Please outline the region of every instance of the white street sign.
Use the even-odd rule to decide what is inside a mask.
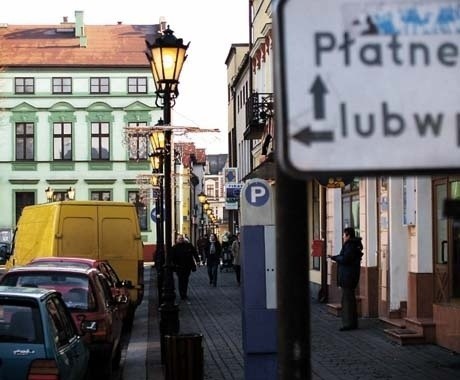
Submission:
[[[277,143],[278,159],[282,166],[292,174],[306,176],[316,173],[352,173],[361,174],[446,171],[460,168],[460,0],[399,1],[319,0],[279,0],[274,2],[274,17],[275,79],[279,133]]]

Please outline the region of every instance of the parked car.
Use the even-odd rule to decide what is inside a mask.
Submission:
[[[130,309],[129,306],[131,302],[129,288],[130,290],[133,286],[130,280],[120,280],[116,272],[107,260],[100,260],[76,257],[41,257],[32,260],[28,265],[54,267],[68,267],[91,268],[96,268],[105,275],[110,285],[113,297],[117,298],[120,302],[119,306],[125,327],[130,327],[134,318],[134,308]]]
[[[48,267],[27,265],[22,267],[13,267],[0,278],[0,285],[23,287],[37,287],[56,290],[61,293],[64,301],[70,311],[76,325],[79,326],[85,342],[88,346],[90,351],[90,367],[104,378],[110,379],[112,375],[112,369],[119,364],[121,356],[121,346],[122,320],[118,302],[112,295],[110,287],[105,276],[98,270],[94,268]]]
[[[5,380],[45,379],[54,380],[81,380],[86,378],[88,371],[89,352],[80,335],[72,317],[60,294],[54,290],[0,286],[0,379]]]

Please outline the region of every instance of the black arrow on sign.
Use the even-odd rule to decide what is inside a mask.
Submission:
[[[325,119],[325,94],[328,93],[327,88],[319,75],[315,79],[313,84],[310,89],[310,91],[313,95],[314,111],[314,115],[315,119]]]
[[[309,145],[314,142],[330,142],[334,140],[334,135],[333,131],[312,131],[310,126],[308,126],[294,135],[293,136],[294,138],[307,145]]]

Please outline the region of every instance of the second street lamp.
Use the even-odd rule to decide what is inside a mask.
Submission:
[[[175,292],[171,258],[172,238],[172,197],[171,168],[172,164],[171,155],[171,109],[175,104],[175,99],[179,94],[178,90],[179,78],[186,55],[187,45],[183,45],[183,40],[175,37],[172,30],[168,26],[161,37],[157,38],[152,42],[146,40],[147,48],[146,56],[149,61],[156,88],[156,105],[163,108],[164,132],[165,149],[164,154],[164,182],[165,220],[165,248],[164,253],[165,257],[163,293],[163,302],[160,307],[160,330],[162,345],[162,358],[165,358],[164,337],[168,335],[177,334],[179,330],[178,306],[175,302]]]
[[[200,226],[200,239],[203,238],[204,234],[204,205],[207,199],[207,195],[202,191],[198,194],[198,201],[200,202],[201,206]]]

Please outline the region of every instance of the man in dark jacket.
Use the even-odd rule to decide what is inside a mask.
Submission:
[[[341,312],[343,325],[339,331],[344,331],[358,329],[358,317],[355,290],[359,282],[360,272],[360,265],[363,247],[361,242],[361,238],[355,236],[355,232],[353,228],[345,228],[343,234],[343,245],[339,254],[334,256],[329,256],[332,260],[336,261],[338,265],[337,272],[337,280],[338,286],[342,288],[342,308]]]
[[[195,247],[189,242],[185,241],[183,235],[178,235],[176,240],[176,244],[172,247],[171,252],[171,260],[176,272],[178,279],[178,285],[180,297],[184,300],[187,299],[187,294],[188,288],[189,278],[191,271],[196,271],[196,261],[198,260],[198,256]]]
[[[222,255],[222,247],[215,234],[211,232],[209,239],[205,248],[205,254],[207,266],[209,281],[211,286],[216,287],[217,283],[217,279],[218,265],[220,264],[220,260]]]

